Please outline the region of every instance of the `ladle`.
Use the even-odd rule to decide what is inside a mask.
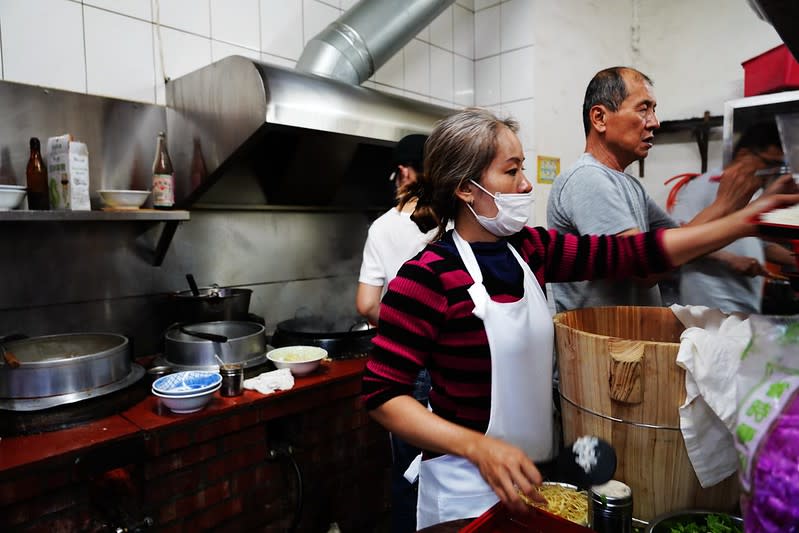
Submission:
[[[186,274],[186,278],[192,292],[193,296],[198,297],[200,296],[200,294],[198,286],[192,274]]]
[[[617,465],[617,455],[611,444],[604,440],[591,436],[579,437],[575,443],[562,449],[555,462],[555,474],[558,478],[557,480],[575,485],[581,488],[585,488],[605,483],[613,479]],[[581,458],[580,446],[585,446],[585,450]],[[579,445],[575,451],[575,444]],[[581,466],[580,461],[585,465]]]
[[[200,338],[214,342],[223,343],[228,342],[228,337],[221,335],[203,332],[191,330],[181,325],[180,330],[184,334]]]

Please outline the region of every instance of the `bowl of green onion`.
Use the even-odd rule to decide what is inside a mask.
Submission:
[[[744,533],[743,520],[739,517],[725,513],[705,510],[684,510],[668,513],[657,517],[647,526],[646,533]]]

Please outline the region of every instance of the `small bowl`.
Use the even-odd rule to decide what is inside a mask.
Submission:
[[[151,191],[133,190],[98,190],[98,193],[106,206],[116,209],[131,209],[129,210],[139,209],[146,201]]]
[[[203,371],[183,371],[163,376],[155,380],[152,385],[152,392],[160,395],[173,397],[182,396],[188,396],[204,392],[218,386],[222,379],[221,375],[215,372]]]
[[[16,209],[20,206],[26,194],[26,190],[24,186],[4,186],[0,188],[0,211],[6,211]]]
[[[196,412],[202,409],[209,402],[213,395],[221,386],[221,382],[212,388],[199,393],[179,396],[165,395],[161,394],[154,390],[152,392],[155,396],[159,397],[162,403],[174,413],[185,414]]]
[[[314,371],[319,367],[321,360],[327,357],[328,353],[324,348],[313,346],[296,345],[277,348],[267,353],[267,357],[278,369],[289,368],[292,374],[296,376],[303,376],[309,374]]]

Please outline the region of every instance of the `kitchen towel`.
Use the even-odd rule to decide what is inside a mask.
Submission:
[[[262,394],[270,394],[278,390],[286,390],[291,389],[294,385],[294,378],[289,368],[284,368],[273,371],[265,372],[255,377],[244,380],[243,385],[244,389],[254,390]]]
[[[707,488],[720,482],[737,471],[738,459],[733,438],[733,431],[736,420],[736,377],[742,354],[751,336],[749,321],[746,315],[736,313],[728,315],[719,310],[701,306],[683,306],[675,304],[670,308],[686,328],[682,335],[676,363],[685,370],[686,399],[680,410],[680,426],[689,458],[702,487]]]

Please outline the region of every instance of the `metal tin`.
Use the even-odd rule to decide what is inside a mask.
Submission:
[[[173,373],[172,367],[168,366],[160,365],[162,366],[154,366],[148,369],[147,369],[146,373],[151,384],[152,383],[159,378],[169,374]]]
[[[241,365],[220,365],[219,372],[222,378],[220,394],[225,397],[231,397],[241,395],[243,392],[244,370]]]
[[[610,481],[627,489],[627,496],[610,496],[603,490],[608,484],[592,487],[589,491],[589,505],[588,510],[589,526],[598,533],[632,533],[632,516],[633,502],[632,491],[629,486],[617,481]]]

